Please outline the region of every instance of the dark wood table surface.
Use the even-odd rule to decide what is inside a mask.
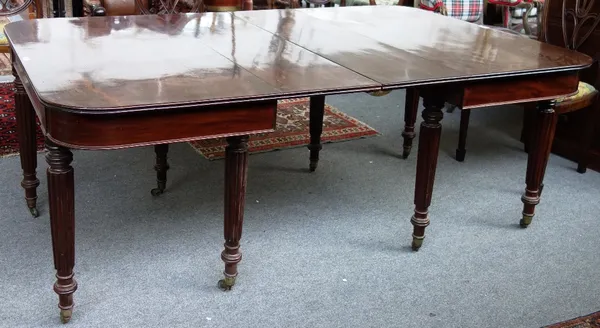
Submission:
[[[35,126],[35,115],[39,118],[46,138],[48,189],[54,261],[57,272],[54,290],[58,294],[62,321],[71,319],[76,282],[73,277],[74,255],[74,175],[71,149],[111,149],[155,145],[159,188],[164,188],[168,166],[166,158],[169,143],[209,138],[227,137],[225,163],[225,245],[221,257],[225,264],[224,278],[219,286],[228,290],[234,285],[241,254],[239,250],[246,183],[248,136],[256,133],[274,131],[278,99],[305,96],[311,97],[311,169],[315,169],[318,156],[325,95],[416,87],[424,99],[415,190],[413,250],[421,247],[429,221],[428,211],[434,182],[444,104],[449,101],[465,109],[510,103],[537,102],[538,112],[534,145],[529,153],[522,225],[530,225],[539,196],[556,121],[555,98],[577,92],[579,70],[592,64],[591,58],[579,53],[413,8],[393,6],[366,6],[361,7],[279,10],[158,16],[99,17],[69,19],[26,20],[9,24],[5,29],[14,54],[17,118],[26,202],[33,215],[37,217]]]

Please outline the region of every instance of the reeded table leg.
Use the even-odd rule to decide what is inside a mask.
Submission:
[[[154,168],[157,173],[157,188],[152,189],[151,193],[154,197],[162,194],[166,188],[167,174],[169,167],[167,160],[167,156],[169,147],[169,144],[162,144],[154,146],[156,157],[156,163]]]
[[[406,90],[405,112],[404,115],[405,126],[402,135],[404,140],[403,143],[403,153],[402,158],[407,159],[412,149],[412,145],[415,134],[415,124],[418,110],[419,94],[418,89],[411,88]]]
[[[35,112],[29,98],[17,73],[13,67],[13,74],[15,78],[14,83],[16,90],[15,97],[15,101],[17,125],[17,129],[19,141],[20,159],[23,172],[23,178],[21,184],[25,191],[25,197],[29,210],[33,217],[37,217],[39,214],[36,206],[37,198],[37,188],[41,182],[36,177],[37,159],[36,130]]]
[[[47,170],[48,188],[50,215],[54,261],[57,279],[54,285],[54,290],[59,296],[59,303],[61,322],[66,323],[71,319],[73,304],[73,294],[77,288],[77,283],[73,277],[74,257],[74,219],[74,171],[71,166],[72,154],[69,149],[59,146],[47,140],[46,145],[46,160],[49,166]]]
[[[230,290],[235,283],[237,275],[237,264],[241,261],[242,255],[239,249],[242,232],[245,197],[247,175],[248,159],[247,136],[241,137],[231,137],[227,138],[227,142],[225,164],[225,193],[224,230],[225,242],[223,251],[221,257],[225,264],[224,279],[219,281],[218,286],[223,290]]]
[[[418,250],[422,245],[425,234],[425,229],[429,224],[428,210],[431,200],[438,156],[441,131],[441,126],[440,122],[443,117],[442,109],[444,106],[444,101],[442,97],[438,97],[432,95],[424,98],[424,104],[425,108],[422,114],[424,121],[421,123],[418,149],[417,170],[415,189],[415,212],[411,220],[414,227],[412,246],[413,250]]]
[[[524,204],[523,215],[520,224],[524,228],[530,225],[535,214],[535,206],[540,202],[540,188],[544,176],[554,137],[557,120],[557,115],[554,109],[555,101],[542,101],[538,103],[536,115],[535,132],[531,137],[531,142],[528,155],[526,182],[527,187],[521,200]]]
[[[309,168],[311,172],[315,171],[317,167],[319,159],[319,153],[322,148],[321,141],[321,137],[323,128],[325,96],[314,96],[310,98],[309,123],[310,139],[310,143],[308,146],[310,153],[310,163]]]

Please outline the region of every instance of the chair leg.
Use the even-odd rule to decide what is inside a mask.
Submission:
[[[503,23],[505,28],[510,28],[510,17],[511,19],[510,7],[508,6],[504,6],[503,11]]]
[[[529,25],[529,17],[534,7],[534,5],[532,4],[528,4],[523,14],[523,26],[526,35],[531,35],[532,33],[531,29]]]
[[[577,172],[582,173],[586,173],[589,160],[589,154],[591,143],[595,130],[597,123],[600,118],[600,101],[597,99],[591,107],[587,108],[588,112],[586,116],[586,121],[582,135],[580,154],[578,159],[578,163]]]
[[[459,134],[459,142],[458,147],[456,150],[456,160],[460,162],[464,161],[466,154],[466,140],[470,117],[470,110],[464,108],[461,112],[461,116]]]

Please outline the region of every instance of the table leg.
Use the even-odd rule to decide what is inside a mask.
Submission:
[[[415,134],[415,125],[417,116],[419,99],[419,94],[418,89],[412,88],[406,89],[405,108],[404,118],[405,124],[404,129],[402,133],[403,140],[403,153],[402,158],[407,159],[412,149],[412,145]]]
[[[54,262],[57,280],[54,285],[54,290],[58,295],[61,321],[66,324],[71,318],[73,306],[73,294],[77,288],[77,283],[73,277],[74,257],[74,250],[75,246],[74,239],[75,228],[74,207],[74,171],[71,164],[73,158],[70,150],[46,140],[46,159],[48,166],[47,173],[50,216]]]
[[[534,126],[535,132],[531,137],[531,143],[529,148],[526,179],[526,189],[521,199],[524,204],[523,215],[519,225],[524,228],[530,225],[535,214],[535,206],[540,202],[540,189],[549,157],[554,137],[557,120],[557,115],[554,109],[556,103],[553,99],[549,101],[542,101],[538,102]]]
[[[167,160],[167,156],[169,148],[169,144],[161,144],[154,146],[156,157],[156,163],[154,168],[157,173],[157,188],[151,189],[151,195],[156,196],[161,195],[164,191],[166,187],[167,176],[167,172],[170,168]]]
[[[416,183],[415,186],[415,199],[414,197],[415,209],[411,221],[414,227],[413,234],[412,248],[416,251],[421,247],[425,236],[425,229],[429,224],[428,210],[431,200],[438,156],[441,131],[441,126],[440,122],[443,116],[444,99],[433,94],[424,98],[424,108],[422,115],[424,121],[421,123],[418,150]]]
[[[317,167],[319,159],[319,153],[322,148],[321,138],[323,127],[324,114],[325,100],[325,96],[314,96],[310,98],[309,123],[310,139],[310,143],[308,146],[310,153],[310,161],[309,168],[311,172],[315,171]]]
[[[237,275],[237,264],[241,261],[242,255],[239,249],[242,232],[245,196],[247,176],[248,158],[248,148],[247,146],[248,136],[232,137],[227,138],[227,142],[225,162],[225,197],[224,220],[224,232],[225,240],[224,249],[221,254],[221,258],[225,264],[224,274],[225,278],[219,281],[218,286],[223,290],[230,290],[235,283]]]
[[[21,185],[24,189],[26,202],[31,214],[36,218],[39,214],[36,206],[37,200],[37,188],[40,183],[36,175],[37,161],[36,123],[35,116],[35,111],[19,77],[14,68],[13,70],[15,90],[15,101],[18,137],[19,141],[20,158],[23,175]]]
[[[459,132],[459,142],[458,147],[456,150],[456,160],[460,162],[464,161],[466,154],[466,142],[468,129],[470,118],[470,109],[461,109],[461,116]]]

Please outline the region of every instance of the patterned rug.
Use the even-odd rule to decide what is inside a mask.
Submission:
[[[15,92],[13,83],[0,83],[0,157],[4,157],[18,154],[19,148],[18,139],[16,131],[17,131],[14,101],[14,92]],[[43,136],[39,127],[39,123],[36,118],[38,126],[37,131],[38,151],[44,150]]]
[[[310,143],[309,126],[309,98],[298,98],[280,101],[278,105],[277,122],[277,127],[275,132],[251,135],[248,143],[250,154],[305,146]],[[326,104],[325,111],[322,138],[322,143],[337,142],[379,135],[378,132],[364,123],[341,112],[337,109]],[[200,154],[211,160],[224,158],[226,144],[225,139],[212,139],[189,142]]]
[[[600,328],[600,312],[596,312],[586,316],[584,316],[563,322],[555,324],[545,327],[546,328]]]
[[[277,125],[277,131],[251,136],[249,143],[249,153],[267,152],[281,149],[306,146],[309,142],[308,98],[280,101],[278,110]],[[322,138],[323,143],[342,141],[378,135],[378,132],[367,125],[341,112],[332,106],[326,105]],[[0,157],[17,155],[19,151],[14,103],[14,83],[0,83]],[[212,160],[224,157],[225,139],[214,139],[191,142],[192,147],[205,157]],[[44,150],[43,138],[38,121],[37,136],[38,151]]]

